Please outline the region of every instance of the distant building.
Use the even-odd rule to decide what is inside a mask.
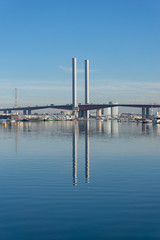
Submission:
[[[106,116],[109,117],[111,117],[111,108],[107,108],[106,112]]]
[[[111,107],[107,109],[108,111],[107,112],[107,116],[110,117],[118,117],[118,106],[116,107]],[[109,104],[119,104],[116,102],[109,102]]]

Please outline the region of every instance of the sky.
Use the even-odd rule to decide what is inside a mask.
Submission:
[[[77,63],[78,73],[77,77],[78,91],[78,102],[84,103],[84,63],[85,59],[89,59],[90,67],[90,103],[107,103],[110,101],[122,103],[160,103],[160,10],[160,0],[66,0],[0,0],[0,106],[14,106],[14,88],[18,88],[18,106],[52,104],[68,104],[72,102],[72,74],[71,70],[73,57],[77,57]]]

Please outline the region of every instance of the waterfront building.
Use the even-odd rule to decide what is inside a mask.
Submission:
[[[112,107],[108,108],[108,117],[114,117],[112,118],[117,117],[118,117],[118,107]],[[109,104],[119,104],[116,102],[109,102]]]

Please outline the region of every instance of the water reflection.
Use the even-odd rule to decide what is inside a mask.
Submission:
[[[75,122],[75,125],[73,122],[73,128],[72,132],[73,136],[73,184],[76,185],[77,185],[77,144],[78,130],[78,126]]]
[[[115,120],[109,120],[106,122],[102,122],[103,126],[103,131],[106,135],[107,134],[108,137],[118,137],[119,133],[119,125],[117,121]]]
[[[77,186],[78,182],[78,161],[77,157],[78,139],[81,135],[84,144],[82,153],[84,160],[84,170],[85,182],[88,183],[90,182],[90,138],[98,138],[103,137],[104,142],[106,138],[126,138],[127,134],[130,137],[160,136],[160,125],[145,124],[125,123],[118,123],[120,122],[110,120],[106,122],[98,121],[92,121],[64,122],[65,121],[57,122],[47,122],[49,123],[41,122],[36,122],[16,123],[8,124],[6,129],[3,125],[0,126],[1,130],[3,129],[5,134],[9,134],[10,137],[12,133],[15,144],[15,153],[18,154],[18,140],[21,144],[21,138],[29,137],[35,140],[40,138],[44,141],[46,138],[50,138],[52,142],[52,140],[59,137],[61,139],[65,137],[69,138],[72,145],[72,171],[73,185]]]
[[[160,125],[158,124],[153,124],[155,125],[149,124],[142,124],[142,134],[145,135],[160,136]]]
[[[16,123],[15,125],[15,147],[16,155],[18,152],[18,127]]]
[[[84,122],[74,122],[72,128],[73,142],[72,146],[73,146],[72,154],[73,160],[73,185],[77,185],[77,177],[78,179],[77,172],[77,152],[78,136],[79,134],[84,135],[85,141],[85,175],[86,183],[89,183],[90,175],[90,155],[89,144],[90,132],[93,134],[97,134],[100,136],[105,135],[105,134],[110,137],[118,137],[118,122],[116,121],[110,121],[106,122],[98,121],[86,121]],[[96,129],[96,133],[95,131]]]
[[[139,239],[139,235],[143,239],[155,239],[155,232],[159,237],[160,195],[160,190],[159,186],[160,178],[160,163],[159,159],[160,151],[159,145],[160,135],[160,125],[145,124],[145,125],[127,122],[120,122],[112,121],[104,122],[91,120],[89,121],[67,122],[56,121],[54,122],[34,122],[30,123],[8,124],[6,128],[2,124],[0,125],[1,155],[0,181],[1,209],[1,223],[0,239],[21,239],[22,234],[27,237],[24,239],[33,239],[35,235],[39,239],[77,239],[77,235],[80,239]]]
[[[73,149],[72,153],[73,161],[73,185],[77,185],[77,145],[78,141],[79,129],[81,129],[82,131],[81,125],[77,123],[73,123],[72,129],[73,139],[73,145],[72,143]],[[89,156],[90,156],[89,151],[89,126],[90,122],[88,121],[86,121],[83,126],[86,127],[83,129],[85,133],[85,175],[86,183],[89,183],[89,179],[90,175],[89,170],[90,169],[89,165],[90,161]]]
[[[89,121],[86,122],[85,137],[85,172],[86,182],[89,183],[90,172],[90,168],[89,163],[90,165],[90,160],[89,145]]]
[[[155,124],[157,125],[153,125],[153,130],[154,134],[157,134],[155,135],[160,136],[160,124]]]

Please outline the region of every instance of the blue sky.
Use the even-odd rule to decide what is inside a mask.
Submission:
[[[18,105],[56,104],[71,103],[72,84],[71,65],[72,57],[77,57],[78,71],[78,102],[84,103],[84,60],[89,58],[90,64],[90,102],[105,103],[109,101],[117,101],[121,103],[153,103],[155,102],[160,103],[160,16],[160,0],[154,0],[78,0],[0,0],[0,106],[11,106],[14,102],[14,87],[18,88]]]

